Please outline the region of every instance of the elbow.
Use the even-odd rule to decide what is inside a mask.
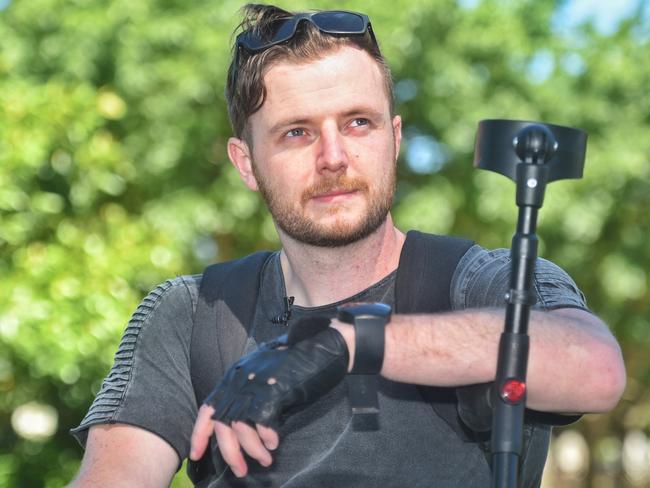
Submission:
[[[625,390],[627,378],[626,371],[621,351],[618,345],[615,343],[604,347],[600,347],[598,352],[594,357],[594,366],[591,376],[592,407],[588,410],[593,413],[604,413],[610,411],[616,407],[620,400]]]
[[[615,408],[618,404],[623,395],[626,385],[627,380],[625,368],[621,358],[620,363],[616,369],[616,372],[611,374],[608,382],[608,386],[603,393],[604,406],[603,407],[603,412],[609,411]]]

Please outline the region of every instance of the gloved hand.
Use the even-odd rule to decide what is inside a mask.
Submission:
[[[228,424],[236,420],[249,421],[274,428],[278,426],[281,414],[290,406],[314,401],[337,385],[347,374],[349,354],[345,341],[340,333],[329,326],[329,319],[319,317],[300,321],[293,326],[288,334],[270,342],[262,344],[259,349],[242,358],[227,371],[222,381],[204,402],[215,409],[212,418]]]

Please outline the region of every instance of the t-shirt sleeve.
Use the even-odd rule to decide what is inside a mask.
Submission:
[[[115,356],[113,365],[86,415],[79,426],[70,431],[85,446],[89,427],[94,425],[120,423],[134,425],[149,431],[161,437],[175,449],[181,460],[188,456],[192,427],[197,414],[197,407],[190,376],[190,347],[193,312],[197,294],[199,277],[178,277],[158,285],[139,305],[128,323]]]
[[[486,307],[505,307],[505,295],[509,288],[510,272],[510,251],[506,249],[487,250],[475,244],[461,259],[455,272],[450,287],[452,310]],[[584,296],[570,276],[558,266],[547,260],[538,257],[533,278],[533,290],[536,294],[537,302],[533,308],[547,311],[559,308],[577,308],[589,311]]]

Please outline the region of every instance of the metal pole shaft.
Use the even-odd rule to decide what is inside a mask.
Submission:
[[[530,308],[534,301],[532,289],[538,243],[536,232],[538,209],[542,206],[547,172],[545,166],[526,163],[520,163],[517,173],[517,203],[519,210],[516,232],[512,240],[510,290],[505,298],[507,302],[504,331],[501,336],[497,366],[496,391],[496,403],[494,411],[491,447],[493,458],[492,469],[493,473],[492,484],[493,488],[513,488],[518,486],[518,467],[523,445],[523,432],[525,405],[525,387],[528,360],[529,344],[528,327],[530,315]],[[509,388],[513,385],[524,388],[520,397],[509,396]]]

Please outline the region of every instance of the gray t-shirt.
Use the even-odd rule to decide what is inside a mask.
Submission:
[[[418,387],[381,378],[379,395],[379,431],[360,431],[353,428],[347,396],[347,383],[343,382],[315,403],[289,410],[280,431],[281,445],[274,453],[274,464],[267,469],[249,461],[249,475],[241,481],[225,468],[214,445],[213,455],[219,474],[208,486],[274,486],[297,487],[308,486],[421,487],[440,486],[484,487],[490,484],[490,471],[484,454],[478,444],[463,441],[423,398]],[[159,435],[175,449],[182,460],[189,453],[189,440],[197,408],[190,377],[189,354],[193,312],[197,302],[200,276],[187,276],[170,280],[158,286],[143,300],[127,326],[112,368],[82,423],[72,432],[83,444],[89,427],[96,424],[121,423],[135,425]],[[509,250],[489,251],[474,245],[460,261],[452,279],[450,297],[453,310],[502,305],[509,278]],[[286,326],[273,319],[283,314],[286,293],[277,252],[267,262],[262,272],[262,286],[246,351],[252,350],[260,343],[286,332]],[[584,297],[569,276],[552,263],[539,259],[533,284],[538,297],[537,308],[548,310],[563,307],[586,308]],[[394,301],[395,272],[358,294],[340,302],[313,308],[293,306],[289,324],[308,315],[334,316],[338,305],[351,301],[381,301],[392,305]]]

